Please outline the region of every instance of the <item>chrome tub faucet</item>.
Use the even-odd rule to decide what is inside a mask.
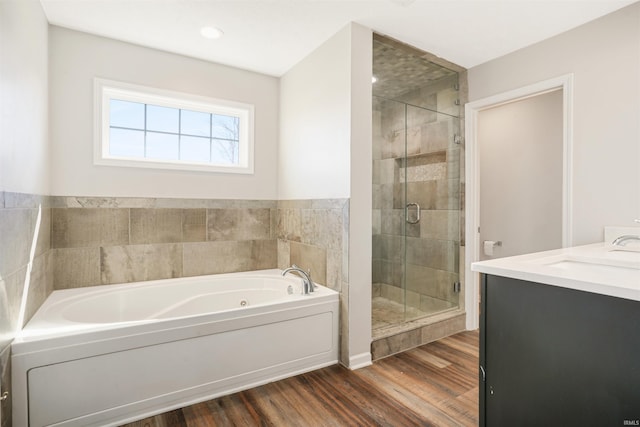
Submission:
[[[295,273],[302,278],[303,282],[302,293],[304,295],[308,295],[313,292],[316,286],[311,279],[310,275],[310,271],[306,272],[295,264],[292,265],[292,266],[284,270],[283,270],[282,274],[283,278],[287,273]]]

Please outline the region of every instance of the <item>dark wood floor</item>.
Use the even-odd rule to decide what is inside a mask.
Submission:
[[[400,354],[377,361],[371,366],[354,371],[338,366],[329,367],[152,417],[125,425],[128,427],[271,426],[478,426],[478,332],[464,332]]]

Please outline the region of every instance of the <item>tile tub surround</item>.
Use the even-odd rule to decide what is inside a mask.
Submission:
[[[98,285],[273,268],[277,267],[277,246],[272,224],[277,205],[276,201],[117,198],[55,197],[52,212],[51,242],[54,249],[54,287],[60,289]]]
[[[0,351],[12,340],[13,331],[22,326],[17,324],[25,281],[29,273],[29,291],[24,318],[25,322],[29,319],[52,290],[50,228],[51,219],[50,200],[47,196],[8,192],[0,192],[0,338]],[[35,228],[38,227],[38,235],[33,249]],[[38,224],[38,213],[41,217]]]
[[[312,278],[332,289],[340,291],[342,285],[348,278],[346,274],[348,257],[348,213],[349,205],[347,199],[326,199],[324,200],[291,200],[279,201],[276,218],[276,234],[279,244],[278,268],[285,268],[294,263],[306,269],[311,269]]]
[[[340,292],[341,318],[346,320],[348,312],[348,257],[349,235],[348,231],[349,217],[349,199],[323,199],[319,200],[283,200],[278,202],[275,228],[278,241],[278,268],[283,269],[295,263],[305,269],[311,269],[311,278],[336,291]],[[341,360],[345,365],[348,360],[348,322],[341,322]]]
[[[294,263],[310,271],[314,280],[341,293],[341,317],[346,318],[348,307],[346,299],[348,288],[348,231],[349,199],[287,200],[228,200],[74,197],[52,197],[51,224],[54,287],[60,289],[157,279],[275,268],[283,269]],[[347,324],[342,321],[341,340],[341,361],[347,361]]]

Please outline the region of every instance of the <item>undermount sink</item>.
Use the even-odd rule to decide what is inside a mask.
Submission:
[[[575,271],[589,272],[593,271],[615,273],[621,270],[640,270],[640,265],[626,265],[626,266],[587,262],[568,259],[550,263],[551,264],[545,264],[550,267],[565,269]]]
[[[622,257],[616,257],[616,254],[612,254],[607,258],[592,258],[575,256],[567,254],[538,259],[535,264],[577,274],[586,274],[596,276],[607,275],[612,278],[630,274],[637,274],[640,270],[640,257],[636,260],[628,259],[622,259]]]

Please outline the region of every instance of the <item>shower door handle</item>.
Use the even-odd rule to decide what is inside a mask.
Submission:
[[[407,223],[412,224],[416,224],[420,222],[420,205],[417,203],[408,203],[406,204],[405,213],[406,211],[405,218]],[[413,219],[413,221],[409,219],[409,211],[410,207],[415,207],[416,209],[416,216],[414,221]]]

